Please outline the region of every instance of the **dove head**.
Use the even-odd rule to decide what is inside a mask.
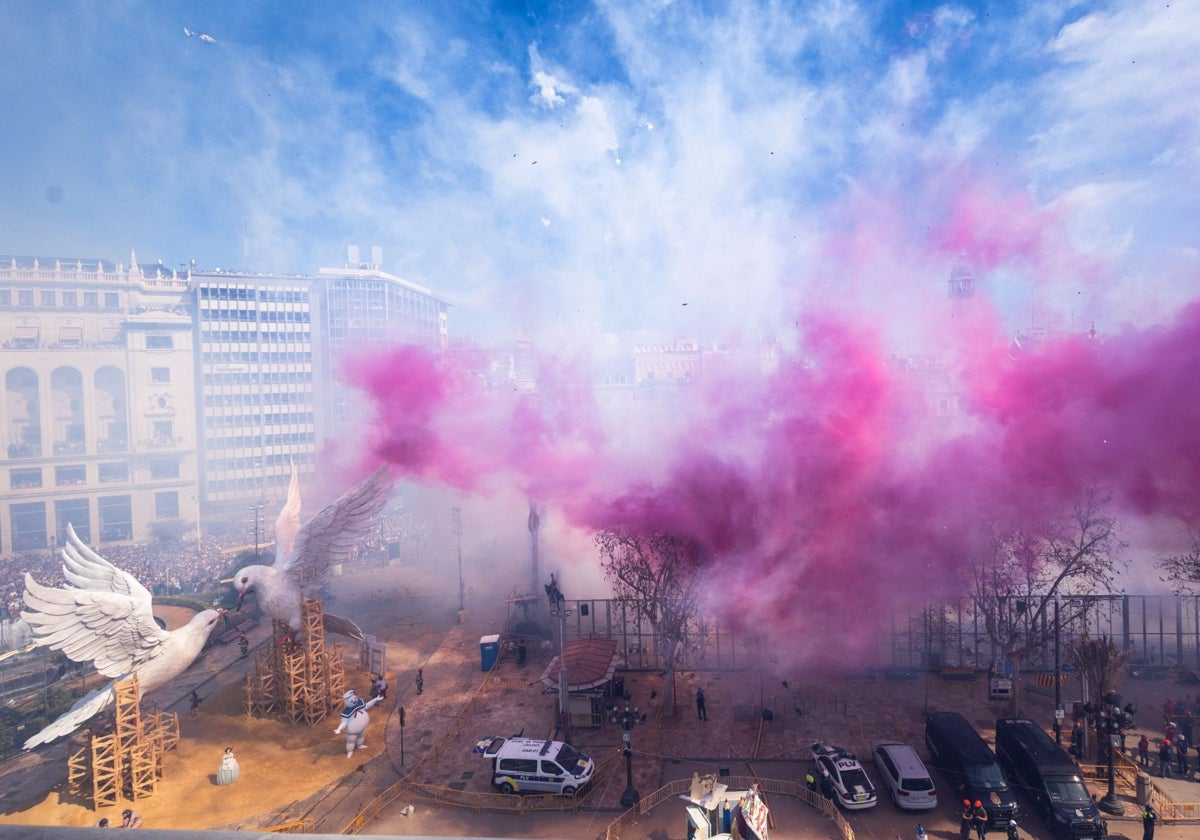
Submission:
[[[238,606],[240,607],[247,592],[263,579],[268,568],[260,565],[249,565],[238,570],[232,579],[233,584],[238,596]]]

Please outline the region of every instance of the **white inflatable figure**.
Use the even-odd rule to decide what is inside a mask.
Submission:
[[[237,592],[239,609],[247,591],[254,589],[261,609],[272,618],[288,625],[294,635],[302,626],[302,602],[304,587],[316,588],[321,584],[332,566],[348,560],[358,540],[370,531],[375,517],[386,504],[392,489],[392,478],[385,463],[301,526],[300,521],[301,504],[298,478],[294,468],[286,502],[277,518],[275,562],[270,566],[254,564],[243,567],[222,583],[233,583]],[[352,620],[323,612],[324,630],[362,640],[365,635]]]
[[[24,742],[26,751],[72,733],[115,701],[115,681],[136,675],[142,696],[173,681],[195,661],[222,613],[208,609],[195,614],[187,624],[171,632],[160,628],[152,615],[152,596],[134,577],[112,565],[82,542],[68,522],[67,541],[62,550],[65,586],[56,588],[39,585],[27,572],[25,576],[24,611],[20,614],[30,627],[37,645],[63,652],[72,662],[92,663],[99,673],[114,681],[83,696],[72,708]]]
[[[341,716],[341,721],[334,734],[345,734],[346,755],[349,759],[353,754],[355,749],[366,749],[365,734],[369,721],[368,711],[382,700],[383,696],[378,696],[368,701],[364,701],[356,695],[355,690],[349,689],[343,696],[344,706]]]

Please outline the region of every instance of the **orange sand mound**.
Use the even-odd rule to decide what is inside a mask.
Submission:
[[[312,794],[383,752],[382,727],[391,703],[376,711],[367,733],[368,748],[346,758],[343,736],[332,733],[338,723],[338,711],[314,727],[246,716],[241,685],[231,685],[206,698],[196,716],[180,716],[181,741],[164,759],[165,774],[155,795],[133,804],[121,801],[116,807],[92,811],[89,803],[67,792],[65,762],[62,768],[62,781],[39,803],[14,814],[0,815],[0,823],[81,826],[93,826],[102,816],[119,826],[123,809],[130,806],[142,814],[147,828],[182,829],[235,828],[244,824],[248,829],[262,822],[253,817],[271,815],[278,809]],[[233,746],[240,768],[240,781],[228,786],[216,786],[216,774],[225,746]],[[367,684],[371,676],[347,667],[347,685]]]

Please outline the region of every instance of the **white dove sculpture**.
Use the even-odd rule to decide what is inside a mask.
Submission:
[[[385,463],[301,526],[298,480],[294,470],[287,500],[276,522],[276,557],[273,565],[248,565],[238,570],[232,578],[225,581],[233,584],[237,592],[239,608],[248,590],[255,590],[260,608],[271,618],[285,624],[295,633],[301,630],[303,587],[319,586],[332,566],[348,559],[357,541],[370,530],[373,519],[385,506],[392,488],[390,471]],[[352,620],[324,612],[323,621],[325,630],[360,639],[364,638],[361,630]]]
[[[153,618],[150,593],[134,577],[114,566],[82,542],[68,523],[66,544],[63,548],[65,587],[59,588],[41,586],[26,572],[23,618],[30,626],[36,644],[63,652],[71,661],[92,663],[99,673],[115,681],[89,693],[53,722],[24,742],[24,749],[29,750],[75,731],[114,702],[114,682],[136,674],[143,695],[171,682],[194,662],[222,614],[214,609],[197,613],[185,626],[169,632],[159,627]]]

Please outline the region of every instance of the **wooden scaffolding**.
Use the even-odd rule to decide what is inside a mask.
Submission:
[[[162,712],[155,707],[141,708],[140,687],[136,676],[114,683],[115,699],[112,717],[99,719],[93,729],[85,731],[68,757],[68,784],[71,791],[83,798],[90,798],[94,809],[113,806],[122,798],[134,802],[152,796],[165,773],[163,755],[179,743],[179,722],[176,713]]]
[[[247,716],[265,716],[276,715],[291,723],[304,722],[314,725],[324,720],[333,709],[340,708],[345,683],[343,650],[341,645],[325,646],[322,605],[318,598],[304,598],[302,602],[302,631],[294,635],[286,625],[274,621],[271,643],[266,650],[260,650],[255,660],[255,674],[247,675],[244,690],[244,703]]]

